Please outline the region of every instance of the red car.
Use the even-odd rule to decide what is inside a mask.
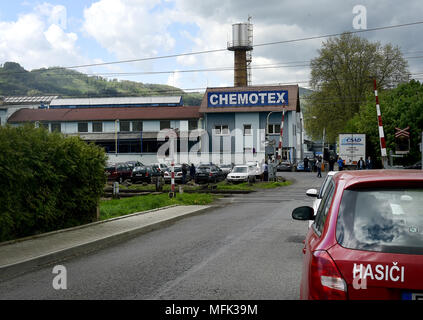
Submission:
[[[292,213],[292,217],[297,220],[314,220],[305,240],[303,251],[304,255],[300,293],[300,299],[373,299],[423,299],[423,170],[361,170],[340,172],[334,176],[330,186],[325,191],[316,214],[312,207],[298,207]]]

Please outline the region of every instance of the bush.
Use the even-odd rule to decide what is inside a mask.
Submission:
[[[106,157],[104,152],[101,148],[83,141],[78,137],[66,137],[59,133],[50,133],[42,128],[35,128],[30,124],[20,127],[0,127],[0,187],[2,191],[0,195],[0,241],[3,241],[91,222],[96,219],[96,210],[106,179],[104,172]]]

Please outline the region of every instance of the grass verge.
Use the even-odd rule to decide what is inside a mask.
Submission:
[[[183,205],[203,205],[210,204],[217,196],[210,194],[186,193],[180,194],[178,193],[175,198],[170,199],[168,194],[165,193],[157,195],[146,195],[127,198],[108,200],[100,200],[100,219],[104,220],[132,213],[145,211],[176,204]]]
[[[232,190],[249,191],[253,191],[259,189],[270,189],[285,186],[292,184],[292,182],[287,180],[283,182],[276,182],[272,181],[268,182],[257,182],[251,185],[246,182],[236,184],[228,183],[224,181],[217,183],[217,190]],[[135,184],[127,187],[123,185],[120,186],[121,189],[126,189],[140,191],[146,191],[155,192],[155,186],[150,184],[150,185]],[[184,190],[191,191],[197,191],[202,190],[202,186],[186,184],[184,186]],[[170,192],[170,185],[166,183],[163,187],[163,192]]]

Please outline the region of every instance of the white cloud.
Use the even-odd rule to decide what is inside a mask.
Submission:
[[[116,55],[118,59],[127,59],[152,56],[156,55],[162,50],[169,51],[174,47],[175,41],[167,30],[168,21],[155,6],[161,1],[139,0],[100,0],[84,10],[84,20],[83,29],[87,34],[95,39],[99,44],[110,52]]]
[[[56,65],[64,66],[81,63],[86,61],[78,52],[76,44],[78,37],[75,33],[70,32],[66,33],[58,24],[50,24],[49,21],[54,21],[58,22],[57,13],[61,11],[61,6],[57,7],[43,3],[43,6],[39,6],[31,13],[20,15],[16,21],[8,22],[0,21],[0,62],[12,61],[17,62],[27,69],[31,69],[51,66]]]

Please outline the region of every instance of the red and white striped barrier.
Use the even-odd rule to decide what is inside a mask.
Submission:
[[[381,114],[378,96],[376,81],[376,79],[373,80],[374,84],[374,90],[376,101],[376,106],[378,122],[379,131],[380,143],[382,159],[382,163],[385,164],[386,156],[387,158],[386,144],[383,127],[382,122]]]
[[[174,161],[172,161],[171,164],[171,192],[174,193],[175,191],[175,182],[174,167]]]

